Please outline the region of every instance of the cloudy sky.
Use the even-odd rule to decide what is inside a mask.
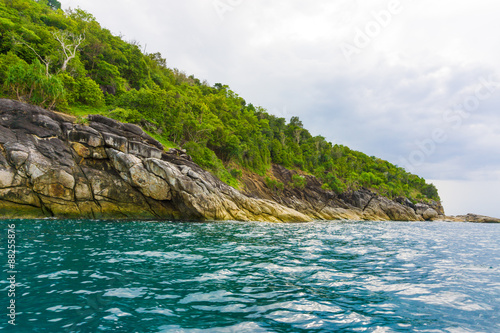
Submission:
[[[323,135],[330,141],[385,159],[427,179],[438,187],[447,214],[453,215],[471,212],[500,217],[500,45],[495,37],[500,28],[500,2],[493,0],[459,1],[401,0],[297,0],[275,1],[253,0],[60,0],[64,8],[81,8],[92,13],[103,26],[127,40],[139,42],[147,53],[161,52],[169,67],[175,67],[212,84],[220,82],[228,85],[248,102],[264,107],[271,113],[284,117],[299,116],[313,135]]]

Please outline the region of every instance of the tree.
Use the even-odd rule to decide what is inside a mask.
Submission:
[[[49,57],[43,56],[40,55],[33,47],[23,40],[17,37],[14,37],[14,41],[18,43],[22,44],[26,46],[38,57],[39,61],[45,65],[45,74],[48,78],[49,74],[49,69],[51,61]]]
[[[83,104],[88,105],[93,105],[98,107],[104,105],[104,96],[102,91],[97,83],[88,77],[82,77],[77,80],[78,92],[78,101]]]
[[[59,31],[53,33],[54,38],[59,42],[62,48],[63,58],[64,56],[63,63],[60,70],[63,72],[66,71],[69,62],[77,56],[78,47],[80,46],[85,39],[85,35],[83,34],[77,36],[71,32],[65,31]]]
[[[292,116],[294,117],[291,117],[289,125],[293,127],[303,128],[303,124],[301,120],[296,116]]]
[[[55,0],[48,0],[48,3],[51,8],[55,10],[60,9],[61,9],[61,3],[59,1]]]

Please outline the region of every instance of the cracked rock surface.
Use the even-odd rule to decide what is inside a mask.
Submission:
[[[184,152],[174,149],[165,152],[162,145],[136,125],[124,124],[100,115],[89,115],[87,125],[73,123],[70,117],[12,100],[0,99],[0,218],[31,218],[48,217],[71,218],[133,218],[264,221],[308,221],[316,219],[407,220],[435,219],[444,213],[440,205],[431,206],[422,204],[414,205],[406,199],[392,201],[366,190],[362,190],[341,196],[322,190],[319,181],[311,176],[307,176],[307,188],[288,191],[279,195],[273,194],[258,181],[245,180],[246,189],[245,194],[227,185],[199,167]],[[293,172],[279,166],[273,166],[273,174],[284,182],[291,178]]]
[[[54,217],[83,218],[153,218],[176,219],[282,221],[309,221],[309,217],[299,212],[271,201],[247,197],[200,168],[181,152],[176,150],[164,151],[162,145],[143,131],[139,126],[121,123],[99,115],[90,115],[88,126],[70,122],[68,118],[41,108],[11,100],[1,99],[0,104],[0,216],[4,218]]]

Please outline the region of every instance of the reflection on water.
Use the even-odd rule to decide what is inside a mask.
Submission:
[[[460,223],[344,222],[320,222],[304,224],[223,223],[122,222],[28,220],[16,221],[17,263],[17,332],[330,332],[334,331],[373,332],[500,332],[500,225],[484,225]],[[6,234],[2,233],[1,253],[6,253]],[[2,293],[8,292],[5,272],[2,278]],[[0,329],[10,329],[6,320],[1,320]],[[1,221],[2,230],[7,230],[7,221]]]

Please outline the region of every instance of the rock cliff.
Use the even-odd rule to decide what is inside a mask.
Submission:
[[[0,99],[0,218],[31,218],[44,217],[77,218],[139,218],[213,220],[292,221],[308,221],[316,219],[393,220],[427,220],[437,218],[445,213],[438,202],[432,205],[414,204],[404,198],[392,201],[366,190],[362,190],[340,196],[328,191],[322,191],[320,182],[312,176],[306,176],[306,186],[302,188],[287,188],[279,193],[269,189],[262,178],[244,175],[245,190],[241,192],[225,184],[198,166],[182,151],[174,149],[164,151],[163,146],[143,131],[139,126],[121,123],[99,115],[89,115],[87,124],[77,124],[70,117],[16,101]],[[273,166],[272,175],[286,184],[290,182],[295,173],[280,166]]]
[[[379,221],[384,220],[419,221],[437,219],[444,216],[444,210],[440,203],[436,202],[429,205],[420,203],[415,205],[406,198],[398,198],[394,201],[376,194],[366,189],[345,193],[339,196],[332,192],[323,190],[318,179],[309,175],[302,175],[306,181],[305,188],[296,188],[287,185],[283,190],[272,190],[267,187],[263,178],[253,175],[242,178],[246,186],[244,193],[250,196],[268,199],[298,211],[314,219],[325,220],[347,219],[352,220],[372,220]],[[289,184],[293,182],[292,178],[297,172],[289,170],[279,165],[273,165],[272,176],[278,181],[284,184]]]

